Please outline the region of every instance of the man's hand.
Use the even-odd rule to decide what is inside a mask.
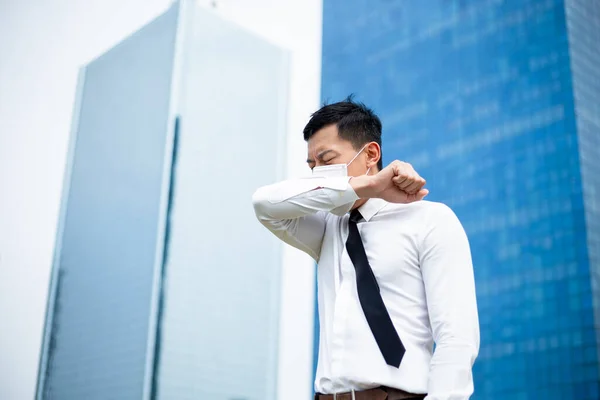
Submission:
[[[412,203],[423,199],[430,192],[423,188],[426,182],[424,179],[419,176],[410,164],[396,160],[375,175],[354,177],[349,181],[360,198],[381,198],[392,203]]]

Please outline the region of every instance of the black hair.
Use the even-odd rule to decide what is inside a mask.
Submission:
[[[353,100],[353,95],[350,95],[343,101],[327,105],[327,104],[311,115],[310,119],[303,131],[305,141],[307,141],[319,130],[332,124],[336,124],[339,137],[352,143],[353,147],[358,150],[366,144],[370,142],[376,142],[381,146],[382,123],[379,118],[372,110],[362,103],[357,102]],[[381,157],[377,165],[378,169],[382,171],[383,165]]]

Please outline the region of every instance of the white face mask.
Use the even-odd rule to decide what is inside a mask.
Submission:
[[[315,177],[347,177],[348,175],[347,168],[358,156],[366,147],[369,144],[367,144],[346,164],[337,164],[321,166],[314,167],[311,174]],[[338,216],[343,216],[352,209],[354,202],[348,203],[333,209],[329,212]],[[370,168],[369,168],[366,173],[368,175]]]
[[[367,146],[368,144],[362,147],[353,158],[346,164],[335,164],[331,165],[317,166],[312,169],[312,175],[315,177],[344,177],[348,176],[347,168],[358,156]],[[367,175],[371,169],[369,168],[366,173]]]

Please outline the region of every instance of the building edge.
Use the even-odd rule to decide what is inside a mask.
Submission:
[[[63,175],[63,183],[60,202],[58,221],[55,237],[54,252],[50,275],[47,298],[45,318],[42,333],[35,392],[35,400],[42,400],[45,389],[46,379],[50,349],[49,348],[52,332],[52,327],[55,308],[56,295],[62,248],[62,242],[64,231],[64,227],[68,205],[72,172],[79,127],[79,120],[85,83],[86,66],[79,68],[75,97],[73,106],[72,117],[65,167]]]

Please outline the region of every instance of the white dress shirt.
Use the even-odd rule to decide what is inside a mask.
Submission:
[[[479,328],[472,263],[468,241],[464,229],[451,209],[441,203],[421,201],[410,204],[393,204],[380,199],[369,199],[359,210],[365,220],[357,224],[370,264],[380,287],[381,295],[406,352],[398,369],[386,364],[366,320],[358,299],[355,270],[345,248],[348,231],[348,214],[339,217],[327,211],[359,199],[346,177],[324,178],[312,177],[286,181],[258,189],[253,196],[254,210],[261,223],[283,241],[309,254],[318,264],[318,303],[320,326],[320,344],[315,386],[317,392],[328,394],[386,386],[417,394],[428,393],[427,400],[466,400],[473,392],[472,367],[479,350]],[[433,354],[434,340],[437,348]]]

